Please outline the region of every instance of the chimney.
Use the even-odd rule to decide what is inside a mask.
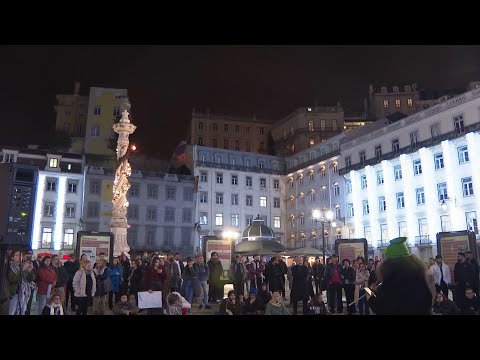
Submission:
[[[80,86],[80,82],[75,82],[74,91],[74,95],[79,95]]]

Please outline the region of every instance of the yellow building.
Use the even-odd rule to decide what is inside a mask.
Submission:
[[[64,131],[72,138],[72,142],[70,151],[76,153],[81,153],[84,146],[85,133],[87,120],[88,104],[88,96],[82,96],[79,94],[80,90],[80,82],[75,82],[74,93],[71,95],[67,95],[61,94],[56,96],[57,101],[57,105],[54,107],[56,112],[56,131]]]
[[[88,99],[88,109],[85,139],[85,153],[88,155],[94,155],[111,156],[115,155],[115,151],[109,148],[110,139],[116,137],[112,127],[116,118],[121,115],[121,105],[127,96],[127,89],[119,89],[107,88],[91,87]]]

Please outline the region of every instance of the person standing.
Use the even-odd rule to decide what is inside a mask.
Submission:
[[[112,283],[112,290],[108,294],[108,300],[109,310],[113,310],[114,303],[116,303],[120,300],[120,296],[119,296],[121,289],[123,281],[123,272],[124,270],[122,266],[121,266],[117,257],[114,257],[111,266],[107,268],[108,275]],[[115,302],[113,302],[113,296],[115,296]]]
[[[87,315],[88,308],[88,304],[92,302],[93,298],[96,293],[96,281],[95,276],[92,269],[92,265],[90,261],[85,259],[82,263],[82,265],[79,270],[75,274],[72,283],[74,290],[75,301],[77,306],[76,315]]]
[[[465,296],[465,292],[466,288],[472,288],[474,283],[475,275],[475,270],[472,264],[466,261],[465,253],[461,252],[458,252],[457,261],[454,268],[454,277],[455,287],[454,296],[454,300],[458,308],[462,309],[464,304]]]
[[[451,283],[451,276],[449,268],[447,264],[443,262],[443,259],[441,255],[437,255],[435,259],[435,263],[430,267],[434,274],[436,291],[437,293],[442,292],[448,300],[448,294],[449,294],[448,290]]]
[[[358,302],[359,315],[368,315],[369,311],[368,307],[366,303],[365,292],[364,288],[367,287],[370,274],[366,268],[364,263],[361,263],[357,272],[356,271],[355,291],[354,298],[356,302]]]
[[[347,311],[348,315],[352,315],[356,312],[355,307],[354,300],[355,286],[356,276],[354,268],[351,265],[349,259],[344,259],[342,268],[340,272],[341,277],[346,299],[347,307]]]
[[[341,268],[338,263],[338,257],[335,253],[330,257],[331,263],[327,265],[325,274],[325,278],[328,288],[328,300],[330,311],[331,313],[335,313],[335,304],[338,313],[343,313],[342,288]],[[336,299],[336,304],[334,303]]]
[[[478,263],[474,257],[472,251],[471,252],[470,250],[465,252],[466,257],[466,261],[470,263],[473,267],[475,271],[475,275],[474,280],[472,286],[473,291],[478,295],[479,295],[479,278],[480,268]]]
[[[263,264],[260,261],[260,255],[256,254],[255,256],[254,254],[254,260],[248,265],[250,265],[247,270],[248,270],[250,279],[250,289],[258,289],[263,281],[263,273],[265,269]]]
[[[312,267],[315,285],[315,294],[321,294],[323,290],[322,287],[322,282],[324,279],[325,269],[324,265],[320,262],[320,258],[319,257],[315,257],[315,261]]]
[[[51,295],[53,293],[53,289],[56,285],[57,277],[55,269],[51,265],[51,257],[46,255],[43,259],[38,271],[38,292],[39,300],[38,311],[38,315],[41,315],[42,312],[47,300]]]
[[[122,252],[120,258],[119,262],[121,267],[123,268],[123,279],[122,283],[120,287],[120,292],[124,294],[128,294],[129,292],[129,281],[131,274],[131,266],[130,261],[126,254]]]
[[[133,269],[129,282],[129,287],[130,295],[134,294],[135,298],[136,304],[138,307],[138,292],[144,291],[143,290],[143,273],[144,271],[142,265],[141,259],[135,259],[132,264],[133,265]]]
[[[295,260],[296,265],[291,267],[292,275],[292,290],[290,295],[293,308],[293,315],[297,315],[297,311],[298,301],[302,301],[303,305],[303,314],[305,315],[307,312],[307,304],[309,299],[308,288],[307,284],[309,273],[309,268],[303,264],[303,258],[298,256]]]
[[[282,291],[281,296],[282,294],[282,300],[285,301],[286,299],[286,278],[285,278],[288,272],[288,267],[284,260],[282,256],[279,256],[279,261],[278,266],[280,267],[282,275],[281,279],[282,287]]]
[[[52,265],[55,270],[57,277],[56,286],[55,284],[54,292],[57,293],[61,293],[62,295],[62,301],[64,301],[65,297],[65,292],[68,279],[68,274],[66,270],[62,264],[60,260],[59,255],[55,254],[53,255],[52,256]],[[66,311],[66,307],[65,305],[65,309]],[[62,306],[62,310],[63,312],[63,308]]]
[[[213,302],[220,302],[223,297],[224,292],[223,291],[223,284],[221,278],[223,271],[223,267],[221,262],[218,257],[218,252],[211,252],[211,258],[207,264],[209,268],[209,283],[210,297]]]
[[[176,263],[173,254],[169,254],[167,260],[166,265],[168,269],[168,271],[169,277],[168,282],[170,289],[171,292],[175,292],[179,290],[180,288],[179,286],[181,282],[181,276],[180,267],[179,263]]]
[[[21,260],[21,254],[20,250],[13,250],[9,256],[6,273],[6,282],[5,286],[7,302],[4,306],[5,314],[12,315],[21,315],[25,313],[32,288],[30,285],[35,279],[33,270],[33,266],[32,262],[27,260],[22,265]]]
[[[242,256],[238,254],[235,256],[235,260],[236,261],[232,262],[231,269],[231,273],[233,277],[233,287],[237,294],[241,292],[243,293],[243,287],[245,276],[246,270],[245,265],[242,261]]]
[[[183,287],[186,298],[187,301],[191,304],[195,295],[200,296],[201,292],[198,280],[198,274],[195,267],[193,267],[193,260],[189,256],[187,259],[187,265],[184,269],[182,275],[183,281],[184,279]]]
[[[112,284],[108,274],[108,269],[105,260],[97,259],[95,268],[93,270],[96,280],[96,292],[93,301],[93,309],[95,315],[104,315],[106,306],[107,296],[112,289]]]
[[[68,307],[68,302],[70,298],[71,310],[75,312],[75,308],[76,306],[73,285],[73,279],[76,273],[80,269],[80,265],[78,261],[76,261],[76,255],[70,253],[69,260],[65,262],[64,267],[67,273],[68,277],[66,289],[65,302],[65,309],[69,308]]]
[[[33,264],[33,268],[32,272],[34,279],[31,283],[31,289],[29,298],[27,304],[25,315],[30,315],[31,311],[31,308],[33,300],[37,286],[36,282],[38,269],[39,265],[38,261],[33,259],[33,252],[32,250],[28,250],[25,254],[25,262],[29,261]]]
[[[200,254],[195,255],[195,261],[194,266],[198,275],[198,279],[200,286],[202,289],[202,300],[198,308],[201,309],[204,307],[208,309],[212,308],[208,304],[208,287],[207,283],[209,278],[209,269],[208,265],[204,263],[204,257]]]
[[[162,301],[164,297],[163,288],[165,283],[168,275],[168,270],[164,264],[162,267],[161,263],[160,258],[156,257],[152,259],[152,264],[144,273],[144,290],[149,292],[158,291],[162,291]],[[162,308],[152,308],[148,310],[148,315],[162,315]]]

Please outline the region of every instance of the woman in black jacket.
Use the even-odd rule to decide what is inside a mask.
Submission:
[[[342,269],[340,270],[340,274],[342,281],[343,288],[344,288],[347,306],[348,315],[353,315],[356,311],[355,304],[348,306],[350,304],[354,301],[355,283],[356,278],[356,274],[354,268],[350,264],[350,259],[344,259]]]
[[[144,291],[143,290],[143,268],[142,263],[140,259],[137,259],[133,261],[132,266],[133,270],[130,277],[129,284],[130,295],[134,294],[135,296],[136,304],[138,307],[138,292]]]

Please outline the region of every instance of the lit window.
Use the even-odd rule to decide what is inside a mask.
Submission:
[[[389,101],[387,100],[383,100],[383,104],[384,108],[388,108],[389,106]]]
[[[260,199],[260,207],[266,207],[267,205],[267,200],[266,196],[261,196]]]
[[[274,216],[274,228],[279,228],[281,227],[281,223],[280,216]]]
[[[54,158],[50,158],[49,161],[49,167],[53,168],[57,168],[58,166],[58,159]]]
[[[69,228],[65,228],[64,231],[64,235],[63,248],[69,249],[67,248],[73,248],[74,230],[75,229]]]
[[[401,107],[401,103],[400,99],[397,99],[396,98],[395,103],[396,108],[400,108]]]
[[[309,141],[309,146],[312,147],[315,145],[315,139],[314,138],[310,138]]]
[[[215,225],[218,226],[223,226],[223,214],[221,213],[217,213],[215,219]]]
[[[410,108],[413,107],[413,100],[412,98],[408,98],[407,101],[408,108],[409,106]]]
[[[52,228],[50,227],[46,227],[42,229],[42,233],[41,248],[51,248],[52,240]]]

